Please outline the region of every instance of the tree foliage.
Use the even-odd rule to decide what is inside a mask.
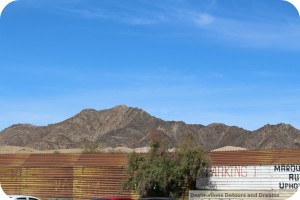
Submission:
[[[150,146],[150,150],[148,154],[131,153],[128,157],[128,164],[126,170],[127,180],[124,185],[125,188],[136,191],[140,196],[168,196],[176,198],[186,195],[189,189],[195,189],[196,185],[196,180],[199,176],[201,170],[207,169],[209,163],[205,152],[203,148],[199,146],[193,145],[194,139],[191,133],[183,141],[183,142],[174,152],[169,152],[165,140],[161,139],[153,140]]]

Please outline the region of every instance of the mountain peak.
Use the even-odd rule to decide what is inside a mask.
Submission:
[[[271,125],[273,124],[267,124],[265,125],[261,128],[256,131],[263,131],[261,130],[270,131],[277,131],[275,130],[280,131],[289,130],[293,129],[296,130],[292,125],[283,123],[278,123],[280,124]]]
[[[210,150],[226,146],[237,146],[249,149],[284,148],[295,148],[300,147],[300,131],[288,124],[267,125],[256,131],[248,131],[235,126],[229,126],[219,123],[215,123],[205,126],[198,124],[189,125],[183,122],[165,121],[150,115],[142,109],[131,107],[124,105],[119,105],[112,108],[98,111],[94,109],[85,109],[76,115],[62,122],[45,126],[38,126],[18,124],[7,128],[0,132],[0,145],[6,145],[30,147],[36,148],[42,150],[80,148],[93,142],[105,147],[141,147],[148,146],[149,142],[154,134],[163,135],[167,138],[169,144],[174,146],[183,139],[186,133],[193,133],[197,144],[205,147]]]
[[[131,108],[125,105],[118,105],[112,108],[113,109],[128,109]]]

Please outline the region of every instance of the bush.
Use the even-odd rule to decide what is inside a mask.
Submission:
[[[193,138],[190,133],[184,140],[184,143],[179,146],[174,152],[170,153],[164,140],[156,140],[151,142],[149,154],[139,154],[134,152],[128,155],[128,165],[126,169],[127,180],[124,185],[125,189],[133,190],[143,197],[156,196],[177,198],[187,194],[188,190],[196,188],[196,181],[200,174],[200,171],[206,170],[209,164],[206,153],[202,147],[192,145],[193,141]]]

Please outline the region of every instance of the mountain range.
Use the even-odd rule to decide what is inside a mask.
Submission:
[[[235,126],[229,126],[219,123],[210,124],[206,126],[198,124],[187,124],[181,121],[167,121],[157,118],[138,108],[129,107],[122,105],[103,110],[86,109],[72,117],[61,122],[44,126],[36,126],[28,124],[17,124],[9,127],[0,132],[0,146],[4,146],[8,145],[15,146],[29,147],[41,150],[43,150],[82,148],[87,145],[93,144],[97,144],[103,147],[127,147],[132,148],[148,146],[153,136],[162,137],[167,141],[170,147],[174,147],[183,140],[186,134],[190,133],[194,135],[195,142],[199,145],[204,146],[208,151],[226,146],[231,146],[242,147],[248,149],[275,149],[300,148],[300,131],[292,126],[287,124],[268,125],[268,124],[257,130],[251,131]]]

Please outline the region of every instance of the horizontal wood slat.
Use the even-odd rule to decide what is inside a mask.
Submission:
[[[131,191],[122,190],[122,185],[125,178],[125,168],[127,164],[127,153],[107,153],[85,154],[64,154],[56,153],[54,154],[0,154],[0,182],[4,191],[8,194],[26,194],[36,196],[44,199],[65,198],[85,200],[97,196],[130,196],[136,199],[138,196]],[[300,164],[300,149],[290,149],[286,150],[276,150],[240,151],[209,152],[208,154],[212,165],[263,165],[286,164]]]

